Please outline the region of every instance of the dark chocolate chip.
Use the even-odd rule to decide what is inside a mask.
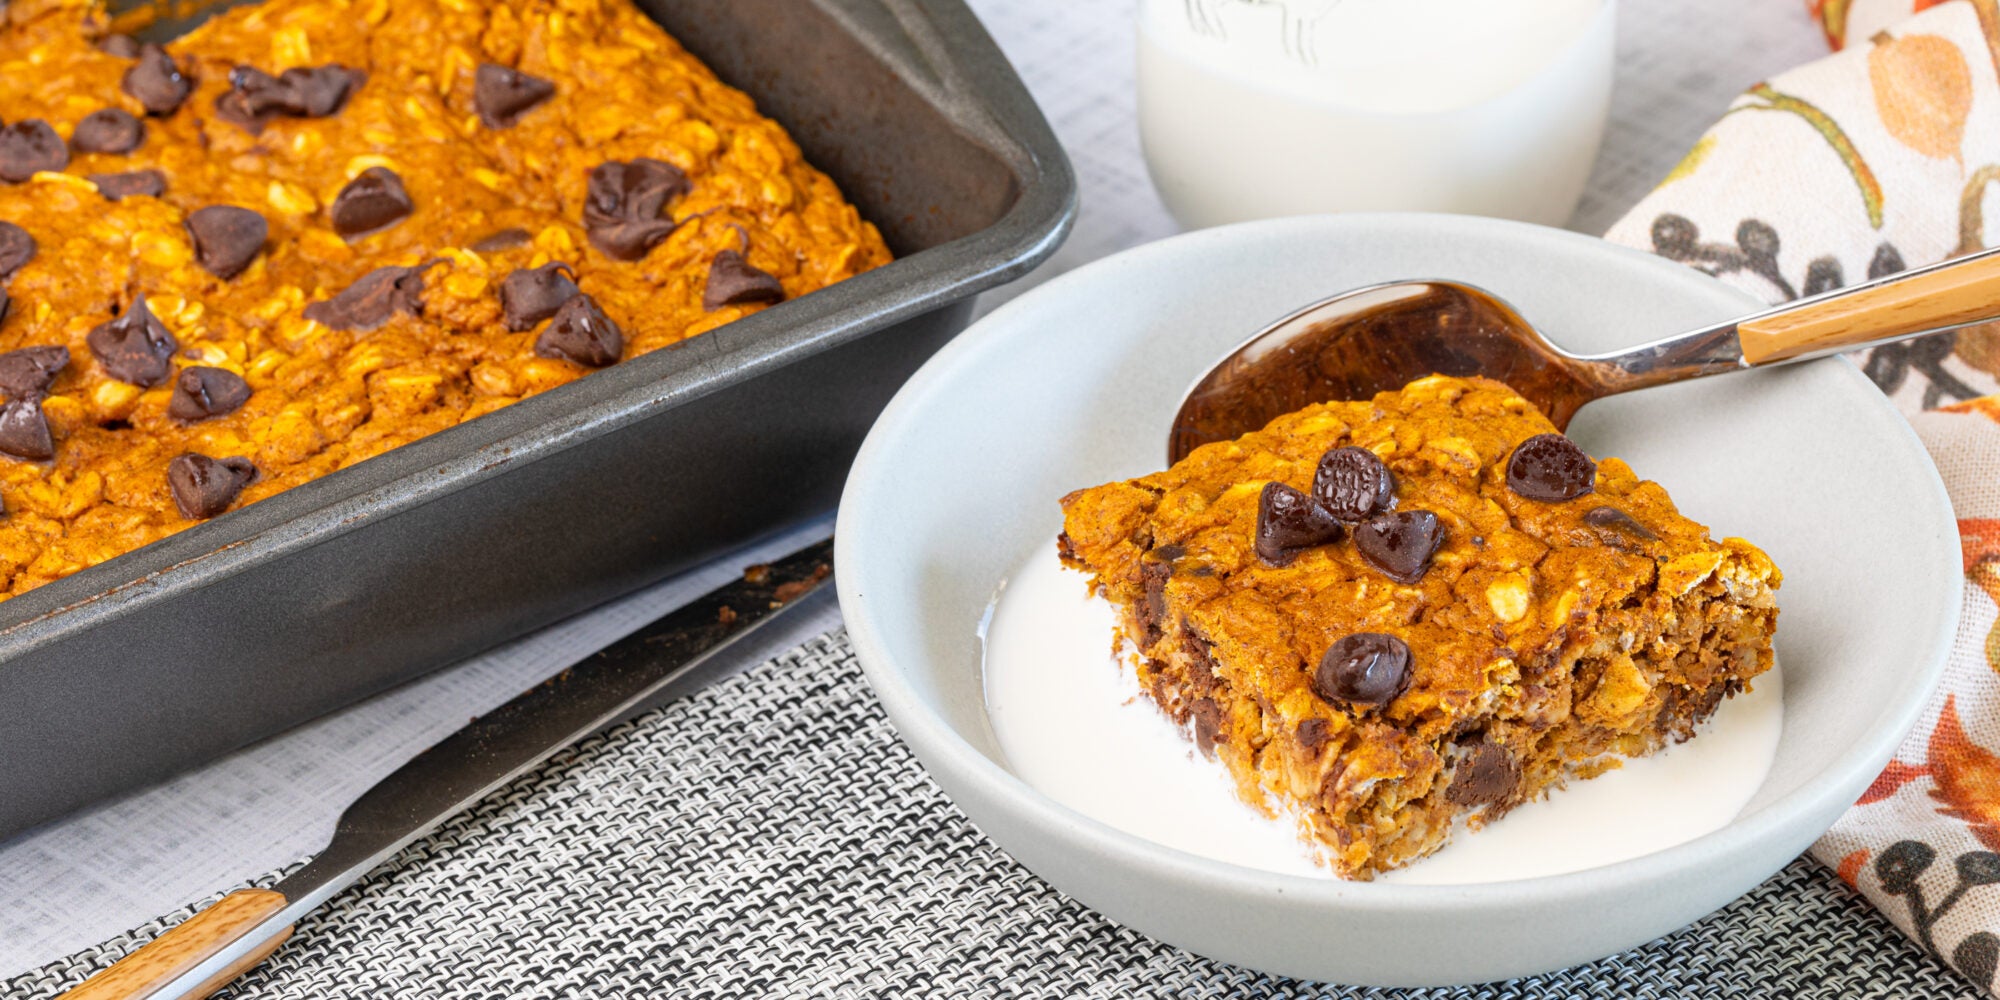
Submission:
[[[784,300],[785,294],[782,285],[776,277],[749,264],[737,250],[723,250],[717,254],[711,266],[704,289],[703,304],[705,310],[713,311],[726,306],[760,303],[774,303]]]
[[[1354,528],[1355,549],[1364,561],[1393,580],[1406,584],[1418,582],[1428,571],[1433,556],[1443,541],[1444,529],[1438,517],[1430,511],[1409,510],[1376,516]]]
[[[1563,502],[1588,494],[1594,489],[1596,466],[1588,456],[1563,434],[1549,433],[1534,436],[1519,444],[1511,455],[1506,471],[1507,485],[1517,494],[1529,499],[1547,502]]]
[[[336,197],[330,211],[333,226],[337,233],[350,240],[384,230],[400,222],[413,212],[414,205],[397,174],[382,166],[368,168],[342,188]]]
[[[146,43],[139,50],[136,63],[124,73],[121,85],[123,91],[138,100],[148,113],[155,116],[171,115],[183,103],[192,90],[192,81],[182,73],[174,60],[158,44]]]
[[[590,367],[603,367],[617,362],[622,357],[623,333],[588,294],[578,293],[559,307],[549,325],[537,339],[534,352],[541,357],[564,359]]]
[[[1456,805],[1469,807],[1500,802],[1510,796],[1519,782],[1520,772],[1518,763],[1510,752],[1503,747],[1490,743],[1481,742],[1472,746],[1458,762],[1446,791],[1447,800]]]
[[[230,90],[217,98],[215,105],[217,117],[255,134],[261,132],[270,119],[288,110],[295,102],[295,98],[277,78],[253,67],[239,66],[230,72]]]
[[[0,405],[0,452],[16,458],[39,461],[53,458],[55,451],[52,435],[38,395],[11,399]]]
[[[592,227],[627,221],[650,221],[656,219],[672,198],[690,190],[690,184],[684,172],[670,163],[650,158],[636,158],[630,161],[607,161],[594,168],[589,176],[584,216],[585,225]]]
[[[104,36],[97,44],[98,50],[115,57],[129,60],[139,58],[141,46],[137,39],[127,34],[115,33]]]
[[[15,224],[0,220],[0,280],[5,280],[34,257],[37,250],[37,243],[26,230]]]
[[[1212,690],[1216,685],[1215,665],[1212,654],[1213,644],[1201,636],[1184,618],[1181,623],[1182,648],[1186,658],[1188,679],[1196,692],[1204,694]]]
[[[1392,471],[1370,450],[1354,446],[1346,446],[1329,450],[1319,461],[1311,492],[1313,497],[1335,517],[1349,523],[1361,521],[1376,513],[1394,509],[1396,483]]]
[[[1315,758],[1330,739],[1330,726],[1328,720],[1317,717],[1310,717],[1300,721],[1296,729],[1296,737],[1301,747],[1307,753]]]
[[[1168,562],[1175,562],[1184,556],[1186,552],[1185,546],[1174,543],[1170,543],[1156,547],[1151,550],[1152,557]]]
[[[181,369],[168,404],[168,414],[179,421],[194,422],[231,413],[243,405],[251,394],[251,389],[241,376],[226,369],[204,366],[192,366]]]
[[[158,197],[165,192],[165,177],[159,170],[144,170],[105,174],[91,174],[87,178],[95,185],[102,196],[113,201],[135,196]]]
[[[204,269],[226,281],[245,270],[262,249],[268,237],[268,224],[261,214],[250,209],[229,205],[213,205],[198,209],[187,217],[186,224],[194,243],[197,260]]]
[[[192,520],[211,518],[225,511],[257,476],[257,470],[249,458],[231,457],[216,459],[194,453],[186,453],[169,462],[167,477],[172,497],[183,516]]]
[[[1380,633],[1354,633],[1334,642],[1324,655],[1310,681],[1312,691],[1326,702],[1362,705],[1383,705],[1393,700],[1407,689],[1411,674],[1411,651],[1402,639]]]
[[[144,142],[145,126],[139,118],[120,108],[105,108],[94,112],[82,119],[73,131],[70,142],[71,148],[79,153],[125,154],[137,148]]]
[[[0,354],[0,394],[9,399],[39,398],[45,394],[58,373],[66,367],[70,359],[68,348],[56,345],[42,345],[17,349]]]
[[[515,270],[503,280],[500,290],[504,321],[509,331],[522,332],[555,315],[559,308],[581,293],[573,279],[574,272],[566,263],[552,262],[538,268]]]
[[[1342,525],[1316,501],[1305,493],[1280,482],[1273,481],[1266,484],[1260,494],[1254,546],[1259,557],[1269,565],[1288,566],[1304,549],[1338,541],[1343,535]]]
[[[140,293],[122,315],[91,330],[85,339],[93,355],[109,377],[134,385],[149,387],[165,382],[171,370],[169,360],[178,348],[177,340],[150,311],[144,295]]]
[[[1172,566],[1167,563],[1149,560],[1140,562],[1141,588],[1142,592],[1141,621],[1144,628],[1144,643],[1149,648],[1164,635],[1165,599],[1165,587],[1172,574]]]
[[[330,299],[309,304],[304,309],[303,316],[330,328],[359,332],[372,331],[398,312],[420,315],[422,306],[423,272],[441,261],[434,260],[411,267],[384,267],[373,270]]]
[[[1058,557],[1066,563],[1078,562],[1078,557],[1073,539],[1065,532],[1058,533],[1057,540]]]
[[[474,105],[481,120],[488,128],[499,129],[511,127],[521,115],[551,97],[555,91],[555,85],[551,81],[520,72],[512,68],[489,63],[478,66],[475,74]]]
[[[52,126],[39,119],[28,119],[0,128],[0,180],[12,183],[23,183],[40,171],[60,171],[69,163],[69,150]]]
[[[1605,538],[1607,532],[1613,537],[1639,541],[1652,541],[1658,537],[1655,533],[1623,511],[1611,506],[1599,506],[1585,513],[1581,520],[1587,525],[1602,530],[1598,532],[1600,538]]]
[[[674,230],[678,224],[661,216],[661,211],[672,198],[691,189],[685,174],[673,165],[651,158],[636,158],[630,161],[609,161],[594,168],[590,174],[583,216],[590,242],[612,259],[627,261],[639,259]]]
[[[641,259],[656,245],[665,239],[677,226],[674,222],[662,219],[645,222],[625,222],[586,229],[591,244],[614,260],[633,261]]]
[[[365,72],[334,64],[320,67],[288,69],[276,77],[250,66],[237,66],[230,74],[231,89],[216,99],[217,116],[256,135],[274,118],[281,115],[296,117],[324,117],[336,113],[365,79]]]
[[[4,321],[11,306],[11,302],[8,294],[4,286],[0,286],[0,321]]]
[[[470,245],[469,249],[479,253],[493,253],[529,244],[533,235],[526,229],[516,227],[501,230],[485,237]]]
[[[285,70],[279,76],[280,83],[290,91],[292,103],[284,109],[289,114],[305,117],[327,117],[339,112],[353,92],[361,87],[367,78],[364,71],[337,64],[315,67],[299,67]]]
[[[1196,698],[1190,707],[1197,750],[1205,757],[1212,757],[1215,744],[1226,742],[1221,731],[1221,708],[1213,697]]]

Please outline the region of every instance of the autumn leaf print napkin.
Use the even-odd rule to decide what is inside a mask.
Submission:
[[[2000,0],[1808,0],[1836,54],[1757,84],[1741,95],[1669,176],[1606,236],[1678,260],[1776,303],[2000,243]],[[1859,352],[1855,361],[1905,411],[1939,468],[1958,517],[1966,579],[1965,612],[1943,685],[1896,759],[1811,853],[1876,904],[1915,940],[1991,992],[2000,961],[2000,622],[2000,382],[2000,323]]]

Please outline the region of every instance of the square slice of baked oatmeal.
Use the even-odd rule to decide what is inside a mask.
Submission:
[[[1304,839],[1339,876],[1364,880],[1439,849],[1462,818],[1473,830],[1572,778],[1587,778],[1692,735],[1718,704],[1771,666],[1779,571],[1762,551],[1738,538],[1712,539],[1705,527],[1681,515],[1660,485],[1639,479],[1620,459],[1591,460],[1524,399],[1496,381],[1434,376],[1366,401],[1315,404],[1234,441],[1207,444],[1167,471],[1066,495],[1061,555],[1121,611],[1122,635],[1137,651],[1141,687],[1232,773],[1242,798],[1265,811],[1296,816]]]

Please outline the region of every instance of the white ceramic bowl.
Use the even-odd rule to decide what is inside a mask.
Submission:
[[[1435,985],[1504,979],[1596,959],[1670,932],[1730,901],[1798,855],[1860,794],[1913,723],[1943,666],[1960,608],[1956,528],[1939,479],[1909,427],[1849,362],[1834,360],[1681,384],[1592,404],[1570,430],[1593,455],[1617,455],[1664,484],[1691,517],[1761,544],[1785,572],[1777,650],[1785,671],[1785,728],[1772,773],[1746,810],[1728,827],[1671,849],[1575,874],[1468,886],[1347,883],[1259,872],[1169,849],[1111,828],[1046,798],[1010,773],[986,720],[976,628],[999,579],[1060,529],[1057,498],[1071,489],[1153,471],[1163,462],[1165,425],[1186,385],[1213,359],[1269,320],[1336,290],[1404,277],[1465,279],[1507,298],[1558,342],[1583,350],[1611,349],[1746,312],[1753,301],[1683,266],[1566,232],[1488,219],[1411,214],[1281,219],[1193,233],[1121,253],[1049,282],[983,319],[930,361],[893,400],[861,449],[840,508],[836,557],[841,605],[859,656],[886,710],[936,781],[1002,848],[1060,889],[1139,931],[1207,956],[1273,973],[1354,984]]]

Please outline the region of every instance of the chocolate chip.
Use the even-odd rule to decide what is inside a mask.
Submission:
[[[82,119],[73,131],[70,142],[71,148],[79,153],[125,154],[137,148],[144,142],[145,126],[139,118],[119,108],[105,108],[94,112]]]
[[[776,277],[749,264],[737,250],[723,250],[717,254],[711,266],[704,289],[703,304],[705,310],[712,311],[726,306],[759,303],[774,303],[784,300],[784,289]]]
[[[1418,582],[1428,571],[1434,554],[1443,541],[1444,529],[1438,517],[1430,511],[1410,510],[1375,516],[1354,529],[1354,542],[1357,553],[1370,565],[1393,580],[1406,584]]]
[[[541,357],[564,359],[590,367],[603,367],[617,362],[623,353],[623,333],[589,295],[580,293],[571,298],[558,309],[549,325],[537,339],[534,352]]]
[[[485,237],[470,245],[469,249],[479,253],[494,253],[528,244],[532,238],[532,234],[526,229],[516,227],[501,230]]]
[[[691,189],[685,174],[673,165],[651,158],[636,158],[630,161],[608,161],[591,170],[583,216],[590,242],[612,259],[627,261],[640,259],[679,225],[660,214],[670,199]]]
[[[115,33],[104,36],[97,44],[98,50],[115,57],[129,60],[139,58],[141,46],[137,39],[127,34]]]
[[[384,167],[377,166],[368,168],[342,188],[331,207],[330,213],[334,229],[342,236],[350,240],[384,230],[407,218],[414,211],[414,206],[398,175]]]
[[[37,250],[37,243],[26,230],[15,224],[0,220],[0,280],[5,280],[34,257]]]
[[[1140,563],[1141,588],[1143,597],[1141,608],[1141,620],[1144,630],[1144,643],[1149,648],[1162,637],[1166,610],[1165,599],[1165,587],[1172,574],[1171,564],[1149,560]]]
[[[205,366],[192,366],[181,369],[168,404],[168,415],[180,421],[193,422],[228,414],[241,407],[251,395],[251,389],[241,376],[225,369]]]
[[[1150,552],[1155,558],[1168,562],[1174,562],[1185,556],[1186,550],[1184,546],[1173,542],[1155,547]]]
[[[1338,541],[1344,532],[1341,524],[1317,502],[1305,493],[1280,482],[1273,481],[1266,484],[1260,494],[1254,546],[1258,555],[1265,563],[1275,566],[1289,565],[1304,549]]]
[[[1316,757],[1330,739],[1330,725],[1327,719],[1316,717],[1310,717],[1300,721],[1296,729],[1296,738],[1301,747],[1308,755]]]
[[[330,299],[309,304],[304,309],[303,316],[330,328],[359,332],[372,331],[398,312],[420,315],[422,306],[423,272],[441,261],[434,260],[411,267],[384,267],[373,270]]]
[[[61,171],[69,162],[69,150],[53,128],[41,119],[28,119],[0,128],[0,180],[12,183],[24,183],[39,171]]]
[[[1529,499],[1547,502],[1563,502],[1593,492],[1596,469],[1594,462],[1578,447],[1563,434],[1549,433],[1534,436],[1522,442],[1512,453],[1506,471],[1507,484],[1514,493]]]
[[[281,115],[295,117],[324,117],[336,113],[366,78],[365,73],[336,64],[318,67],[287,69],[276,78],[251,66],[237,66],[230,74],[231,89],[216,99],[217,116],[256,135],[274,118]]]
[[[169,360],[178,348],[177,340],[150,311],[144,295],[140,293],[122,315],[91,330],[86,339],[88,347],[107,375],[114,379],[143,387],[158,385],[166,380],[171,370]]]
[[[250,209],[229,205],[214,205],[198,209],[187,217],[186,224],[194,243],[197,260],[205,270],[224,280],[232,278],[246,269],[262,249],[268,237],[268,224],[262,215]]]
[[[504,321],[509,331],[522,332],[555,315],[559,308],[581,293],[573,279],[574,272],[566,263],[552,262],[538,268],[515,270],[503,280],[500,290]]]
[[[481,120],[488,128],[499,129],[511,127],[521,115],[549,98],[556,91],[553,82],[520,72],[512,68],[486,63],[478,67],[475,74],[474,105]]]
[[[1457,763],[1451,781],[1446,790],[1446,799],[1455,805],[1471,807],[1504,801],[1514,790],[1520,778],[1519,764],[1510,752],[1498,745],[1483,742],[1474,745]]]
[[[1611,506],[1597,506],[1583,515],[1582,520],[1586,525],[1599,529],[1599,537],[1611,544],[1616,544],[1612,539],[1643,541],[1652,541],[1658,537],[1655,533],[1623,511]]]
[[[1362,705],[1383,705],[1393,700],[1407,688],[1411,674],[1411,651],[1401,639],[1381,633],[1354,633],[1334,642],[1324,655],[1310,681],[1311,690],[1326,702]]]
[[[9,399],[39,398],[45,394],[58,373],[67,366],[70,356],[67,348],[55,345],[42,345],[17,349],[0,354],[0,393]]]
[[[1215,744],[1227,742],[1221,731],[1222,712],[1219,704],[1211,697],[1203,697],[1195,700],[1190,707],[1197,750],[1205,757],[1212,757]]]
[[[146,43],[139,50],[136,63],[124,73],[121,85],[123,91],[138,100],[148,113],[155,116],[171,115],[183,103],[192,90],[193,84],[180,70],[175,61],[158,44]]]
[[[95,185],[102,196],[113,201],[135,196],[158,197],[165,192],[165,177],[159,170],[145,170],[105,174],[90,174],[87,179]]]
[[[195,453],[186,453],[169,462],[167,477],[172,497],[183,516],[191,520],[211,518],[225,511],[235,500],[244,488],[257,478],[257,469],[248,458],[234,457],[215,459]]]
[[[1184,654],[1189,682],[1197,693],[1204,694],[1214,689],[1217,680],[1212,652],[1213,644],[1204,638],[1183,618],[1181,622],[1182,649]]]
[[[231,89],[217,98],[215,105],[217,117],[255,134],[261,132],[270,119],[288,110],[295,102],[295,98],[277,78],[253,67],[237,66],[230,74]]]
[[[284,70],[279,76],[280,83],[291,91],[292,103],[284,109],[288,114],[314,118],[331,116],[340,110],[354,91],[359,89],[366,80],[366,72],[337,64],[315,67],[301,67]]]
[[[1350,523],[1361,521],[1376,513],[1393,509],[1395,502],[1395,480],[1393,474],[1373,452],[1361,447],[1347,446],[1330,450],[1320,458],[1311,491],[1312,496],[1336,518]]]
[[[16,458],[38,461],[53,458],[55,451],[52,435],[39,396],[10,399],[0,406],[0,452]]]

